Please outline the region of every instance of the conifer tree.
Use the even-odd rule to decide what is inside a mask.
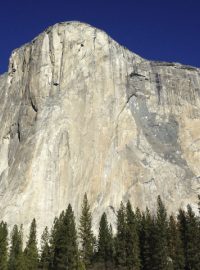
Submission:
[[[139,243],[139,239],[136,221],[136,218],[132,209],[132,207],[129,201],[128,202],[126,206],[126,263],[127,269],[132,270],[139,270],[140,268],[140,254]]]
[[[51,257],[50,246],[49,242],[50,238],[49,234],[48,229],[49,228],[45,227],[44,231],[41,237],[41,247],[40,264],[40,269],[47,270],[50,268],[51,262]]]
[[[139,239],[142,231],[142,214],[139,208],[137,206],[135,213],[136,224],[139,237]]]
[[[116,265],[118,268],[119,269],[125,269],[126,265],[126,213],[125,208],[122,202],[121,201],[120,207],[117,213],[117,232],[115,240],[115,257]]]
[[[170,218],[169,222],[168,235],[168,240],[169,256],[172,261],[173,267],[174,270],[184,270],[185,264],[184,254],[183,245],[180,235],[180,231],[178,230],[176,221],[173,215],[171,215]]]
[[[141,249],[141,257],[142,269],[145,270],[151,270],[152,268],[152,253],[154,246],[154,233],[153,235],[154,230],[153,229],[154,225],[150,212],[148,208],[147,207],[145,213],[143,213],[142,218],[142,224],[140,245]]]
[[[168,227],[167,214],[165,207],[160,197],[161,196],[158,196],[157,201],[157,214],[155,222],[155,230],[153,234],[152,232],[152,236],[155,236],[154,242],[154,246],[152,262],[152,269],[157,270],[167,270],[170,268],[169,265],[168,255],[167,230]]]
[[[11,235],[11,244],[9,258],[8,265],[8,269],[11,270],[25,270],[25,266],[23,252],[23,242],[22,225],[19,231],[17,224],[16,226],[15,224],[14,226]]]
[[[77,269],[78,265],[78,250],[77,237],[77,233],[76,229],[74,213],[73,213],[71,205],[69,205],[66,214],[66,222],[65,224],[67,229],[66,230],[66,234],[68,241],[68,248],[67,252],[68,262],[69,268],[67,269],[72,270]]]
[[[102,269],[109,269],[111,266],[112,268],[113,250],[113,245],[112,232],[108,224],[107,217],[105,213],[106,212],[104,212],[101,218],[99,227],[98,244],[98,261],[102,262],[103,264]]]
[[[29,237],[26,247],[24,251],[24,255],[25,259],[26,268],[30,270],[37,270],[38,268],[39,259],[37,246],[36,231],[36,221],[37,220],[33,219],[32,224],[31,222]]]
[[[200,269],[200,250],[199,233],[199,229],[198,222],[197,218],[190,205],[189,204],[187,208],[186,219],[186,239],[187,243],[186,256],[186,269],[196,270]]]
[[[0,268],[1,270],[5,270],[7,269],[8,253],[8,232],[7,225],[6,223],[2,221],[0,224]]]
[[[64,269],[69,270],[74,270],[78,268],[78,256],[77,235],[75,225],[75,221],[74,216],[71,205],[69,204],[65,214],[60,216],[60,220],[58,220],[57,227],[55,234],[54,243],[54,252],[53,269],[58,270]]]
[[[87,196],[85,193],[82,206],[82,211],[80,219],[79,234],[81,246],[81,257],[84,265],[85,265],[87,269],[92,263],[94,252],[94,237],[92,229],[92,218],[90,208],[90,206],[88,202]]]
[[[114,242],[113,229],[111,224],[109,224],[109,229],[110,243],[110,248],[112,256],[111,259],[111,263],[112,261],[111,265],[115,264],[114,263],[114,251],[115,253],[114,248]]]
[[[177,217],[177,226],[180,233],[180,237],[182,242],[184,254],[185,262],[186,263],[187,244],[187,238],[186,236],[187,226],[186,213],[183,209],[179,209],[179,211]]]
[[[54,263],[55,257],[55,248],[58,242],[59,236],[60,226],[62,226],[63,222],[64,215],[65,215],[64,211],[62,211],[59,217],[60,218],[55,217],[51,231],[49,243],[50,245],[50,269],[54,269],[54,267],[55,261]]]

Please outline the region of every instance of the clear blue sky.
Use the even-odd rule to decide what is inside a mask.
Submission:
[[[112,37],[121,44],[127,47],[134,52],[148,59],[179,62],[200,67],[200,0],[99,0],[16,0],[2,0],[0,7],[0,74],[7,70],[8,59],[12,50],[28,42],[49,26],[62,21],[77,20],[88,23],[104,30]]]

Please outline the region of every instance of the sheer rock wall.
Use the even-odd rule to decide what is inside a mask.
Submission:
[[[112,221],[115,217],[115,212],[122,199],[125,203],[129,198],[135,208],[148,206],[154,211],[157,195],[160,194],[170,211],[176,211],[178,207],[196,203],[200,185],[200,69],[173,63],[147,61],[118,44],[102,31],[80,22],[68,22],[54,25],[41,34],[31,42],[14,51],[11,56],[8,73],[0,76],[0,216],[10,225],[23,223],[26,229],[34,216],[39,224],[39,234],[45,225],[51,225],[53,218],[71,202],[77,217],[79,216],[83,194],[87,192],[94,218],[94,227],[96,228],[101,214],[106,211]]]

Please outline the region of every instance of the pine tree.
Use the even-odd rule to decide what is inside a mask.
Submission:
[[[142,214],[139,208],[137,206],[135,213],[136,224],[139,237],[139,239],[142,231]]]
[[[113,269],[114,265],[114,256],[115,252],[114,247],[114,239],[112,226],[110,223],[109,227],[109,231],[110,243],[110,257],[111,255],[110,260],[110,264],[111,270]]]
[[[11,270],[20,270],[25,269],[25,266],[23,252],[23,242],[22,225],[19,231],[17,224],[16,226],[15,224],[14,226],[11,235],[11,243],[9,259],[8,264],[8,269]]]
[[[73,213],[71,205],[69,205],[67,210],[66,213],[65,225],[66,227],[66,234],[68,241],[67,257],[68,263],[68,268],[66,269],[72,270],[77,269],[78,265],[78,250],[77,237],[77,233],[76,229],[74,213]]]
[[[153,231],[154,223],[151,216],[150,212],[148,208],[147,207],[145,213],[143,213],[142,218],[141,235],[140,244],[142,269],[145,270],[151,270],[152,268],[152,252],[154,248],[154,233],[153,235],[154,229]]]
[[[108,224],[107,217],[105,213],[105,211],[101,217],[99,229],[98,244],[98,261],[103,263],[102,269],[108,269],[113,266],[112,265],[113,251],[113,246],[112,231]]]
[[[49,234],[48,229],[49,228],[45,227],[44,231],[41,237],[41,247],[40,264],[40,269],[47,270],[50,268],[51,262],[51,257],[50,246],[49,242],[50,238]]]
[[[139,270],[140,268],[140,256],[139,239],[137,227],[136,219],[130,203],[129,200],[126,206],[126,263],[127,269],[132,270]]]
[[[199,270],[200,268],[200,250],[199,235],[199,231],[198,222],[197,218],[190,205],[189,204],[187,208],[186,219],[186,239],[187,243],[186,256],[186,269],[191,270]]]
[[[39,259],[37,246],[36,233],[36,221],[37,220],[33,219],[32,224],[31,222],[29,237],[26,247],[24,251],[25,260],[26,268],[30,270],[37,270],[38,268]]]
[[[178,229],[176,221],[173,215],[171,215],[170,218],[168,232],[168,240],[169,256],[172,261],[174,270],[184,270],[185,265],[184,252],[183,248],[183,244],[181,240],[180,232]]]
[[[62,213],[56,225],[56,229],[54,237],[54,250],[53,269],[58,270],[64,269],[69,270],[74,270],[78,268],[78,256],[77,235],[75,225],[75,221],[74,216],[71,205],[69,204],[67,209],[65,213]]]
[[[121,201],[120,207],[117,213],[117,232],[115,240],[115,257],[116,265],[118,269],[125,269],[126,265],[126,213],[125,208],[122,202]]]
[[[171,267],[169,266],[170,262],[168,256],[167,229],[168,228],[167,213],[165,207],[160,197],[161,196],[158,196],[157,201],[157,214],[154,227],[155,229],[154,233],[152,233],[152,237],[154,237],[154,246],[152,262],[152,269],[155,270],[167,270]]]
[[[54,257],[55,248],[57,236],[59,224],[59,218],[55,217],[54,219],[53,226],[52,226],[49,240],[50,254],[50,262],[49,269],[53,269]],[[64,213],[64,212],[65,211],[61,212]]]
[[[183,209],[179,209],[179,211],[177,217],[177,226],[180,233],[180,237],[182,242],[184,255],[185,261],[186,264],[187,245],[187,238],[186,236],[187,226],[186,213]]]
[[[82,213],[80,219],[79,234],[81,246],[81,257],[83,262],[87,269],[90,265],[91,266],[94,253],[94,236],[92,230],[92,218],[90,210],[90,207],[88,201],[86,193],[84,196],[82,207]]]
[[[7,225],[6,223],[2,221],[0,224],[0,269],[2,270],[6,270],[7,268],[8,252],[8,232]]]
[[[49,239],[50,249],[50,269],[54,269],[55,248],[58,242],[60,231],[60,227],[61,227],[63,223],[63,219],[65,214],[64,211],[62,211],[58,219],[56,216],[53,223],[53,226],[51,230],[50,241]]]

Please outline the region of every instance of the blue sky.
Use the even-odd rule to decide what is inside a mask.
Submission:
[[[0,10],[0,74],[7,70],[8,60],[12,50],[28,42],[49,26],[62,21],[76,20],[85,22],[104,30],[117,41],[128,48],[132,51],[148,59],[179,62],[190,65],[200,67],[200,0],[136,0],[92,0],[52,0],[9,0],[1,1]]]

